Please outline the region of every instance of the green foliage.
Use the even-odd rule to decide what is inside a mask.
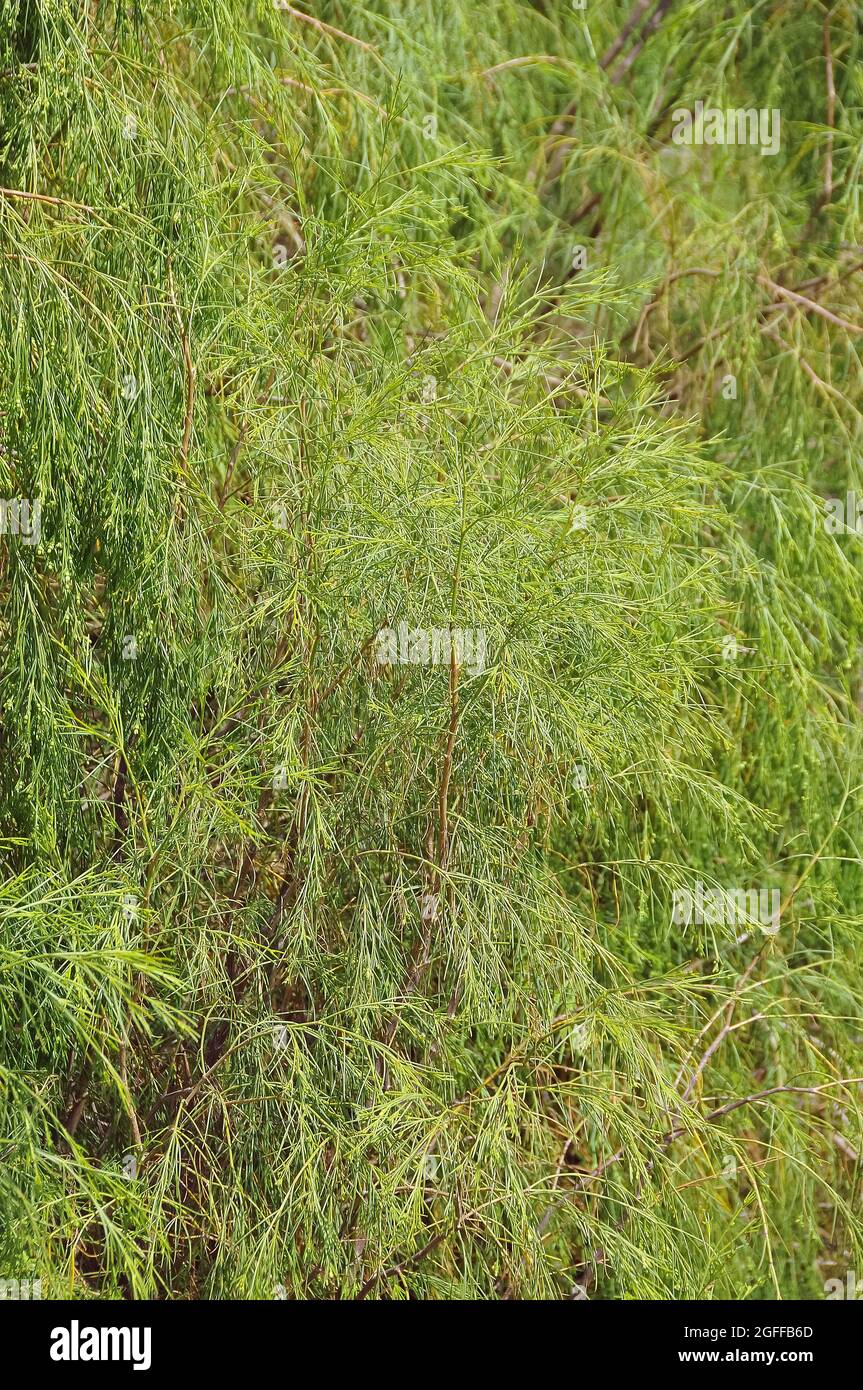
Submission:
[[[559,0],[454,3],[288,6],[225,0],[162,4],[0,0],[0,497],[39,499],[41,536],[0,535],[0,817],[4,878],[0,894],[0,1270],[41,1277],[47,1296],[265,1298],[813,1297],[863,1255],[859,1202],[861,1123],[861,535],[824,527],[824,498],[861,492],[860,32],[853,4],[660,0],[648,9],[595,0],[582,12]],[[695,103],[781,110],[782,149],[676,145],[672,112]],[[675,894],[695,886],[780,889],[781,927],[674,920]],[[480,634],[485,659],[382,664],[377,633],[400,625]]]

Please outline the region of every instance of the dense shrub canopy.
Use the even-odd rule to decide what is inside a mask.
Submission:
[[[853,3],[560,0],[276,4],[250,0],[0,0],[0,613],[0,849],[0,1273],[40,1277],[51,1296],[246,1298],[811,1298],[860,1259],[861,1035],[861,520],[861,87],[859,10]],[[677,110],[779,111],[780,146],[679,143]],[[754,911],[755,891],[780,894],[778,915]]]

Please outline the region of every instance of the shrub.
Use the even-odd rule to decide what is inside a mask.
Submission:
[[[481,4],[293,8],[231,0],[77,7],[50,0],[4,0],[0,8],[0,272],[6,309],[0,328],[2,843],[0,1018],[2,1267],[39,1276],[52,1296],[246,1298],[807,1297],[860,1257],[860,646],[862,630],[859,535],[825,526],[824,501],[859,489],[859,38],[851,7],[623,5],[503,2],[492,27]],[[674,144],[673,111],[694,104],[782,111],[780,151]],[[779,918],[755,914],[755,891],[780,893]]]

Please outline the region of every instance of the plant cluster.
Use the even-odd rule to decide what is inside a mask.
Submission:
[[[41,1279],[45,1296],[84,1298],[812,1298],[861,1260],[862,674],[861,532],[834,524],[834,499],[861,495],[861,29],[854,1],[548,0],[275,3],[263,0],[0,0],[0,495],[29,504],[29,538],[6,507],[0,552],[0,1273]],[[780,148],[674,141],[675,114],[695,106],[780,111]],[[779,893],[777,919],[675,911],[676,901],[747,904],[751,893]]]

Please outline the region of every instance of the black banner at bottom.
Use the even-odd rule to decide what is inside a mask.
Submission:
[[[316,1349],[330,1375],[343,1357],[346,1370],[357,1365],[357,1338],[378,1331],[376,1314],[349,1315],[343,1305],[272,1302],[30,1302],[0,1302],[0,1331],[22,1365],[60,1383],[70,1378],[100,1379],[102,1373],[158,1376],[217,1372],[223,1378],[249,1369],[283,1375],[295,1359],[301,1337],[303,1354],[310,1359],[316,1352],[315,1336],[327,1327],[348,1336],[326,1336]],[[860,1310],[853,1301],[743,1303],[605,1302],[582,1300],[571,1306],[543,1305],[540,1324],[531,1313],[524,1327],[534,1347],[555,1347],[559,1360],[562,1335],[573,1370],[584,1352],[603,1362],[605,1372],[699,1375],[707,1368],[755,1368],[769,1380],[777,1370],[801,1369],[821,1375],[853,1365],[859,1348]],[[497,1333],[491,1342],[483,1319],[459,1328],[459,1365],[482,1359],[486,1375],[489,1360],[513,1347]],[[432,1308],[410,1327],[416,1337],[446,1330],[452,1306],[436,1319]],[[389,1325],[396,1333],[401,1320],[390,1302],[397,1320]]]

